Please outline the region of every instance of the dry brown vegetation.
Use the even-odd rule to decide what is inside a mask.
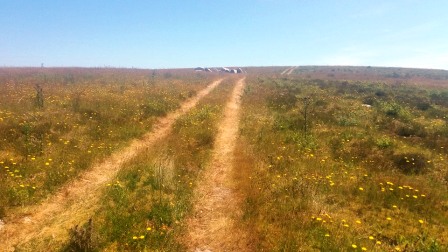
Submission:
[[[447,248],[446,231],[448,217],[446,213],[448,174],[446,167],[447,107],[439,98],[447,94],[446,87],[386,84],[380,76],[377,82],[303,79],[299,74],[286,77],[278,73],[269,77],[259,75],[255,78],[249,78],[243,101],[243,115],[239,150],[242,170],[249,182],[238,176],[246,194],[245,225],[256,231],[254,237],[259,245],[255,250],[274,251],[392,251],[442,251]]]
[[[257,251],[445,251],[448,247],[448,156],[448,73],[442,70],[362,67],[271,67],[249,68],[241,96],[232,93],[241,75],[210,73],[195,73],[190,69],[168,70],[112,69],[0,69],[0,233],[3,239],[15,240],[20,251],[42,251],[48,248],[65,251],[167,251],[239,249]],[[72,200],[59,207],[71,210],[54,213],[36,225],[30,211],[48,203],[63,202],[65,196]],[[188,111],[172,113],[193,99],[210,83],[222,78],[223,82]],[[39,235],[7,231],[15,221],[18,227],[30,225],[42,229]],[[101,180],[99,176],[84,177],[101,169],[101,164],[113,162],[115,168]],[[79,201],[85,184],[96,184],[95,193],[87,192],[86,205]],[[230,113],[224,104],[234,104],[241,98],[241,113]],[[73,198],[70,190],[79,190],[78,198]],[[207,232],[192,231],[195,227],[204,228]],[[62,212],[78,215],[68,218]],[[226,129],[232,137],[223,137]],[[143,148],[132,149],[139,142]],[[195,223],[195,216],[204,221]],[[8,249],[0,244],[0,251]]]

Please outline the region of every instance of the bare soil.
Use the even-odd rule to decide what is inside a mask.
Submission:
[[[289,75],[293,73],[292,72],[298,67],[296,66],[291,68],[290,68],[288,72],[285,74]]]
[[[281,74],[282,75],[289,75],[298,67],[296,66],[292,66],[294,67],[290,67],[284,70]]]
[[[235,184],[233,176],[234,163],[234,159],[233,155],[236,144],[238,133],[240,106],[240,100],[244,87],[244,78],[238,81],[234,89],[230,100],[225,107],[223,118],[220,124],[210,164],[201,175],[202,181],[198,181],[198,186],[195,191],[194,209],[192,215],[186,222],[188,232],[185,243],[189,251],[248,251],[249,247],[246,230],[237,225],[241,217],[242,213],[240,208],[241,198],[235,189]]]
[[[41,204],[21,209],[17,209],[16,214],[5,219],[0,232],[0,251],[14,251],[16,247],[25,247],[24,251],[45,251],[57,244],[59,244],[68,238],[68,230],[78,224],[84,223],[97,209],[102,190],[107,182],[113,179],[122,168],[124,163],[146,149],[154,147],[155,144],[169,133],[175,120],[196,105],[198,101],[209,93],[217,86],[221,83],[222,79],[214,82],[195,96],[183,104],[181,108],[161,119],[156,123],[153,130],[141,139],[133,141],[128,147],[121,151],[114,154],[106,160],[96,164],[87,171],[82,174],[76,179],[62,187],[58,192],[44,200]],[[29,248],[25,244],[32,240],[38,240],[39,244],[33,244],[33,248]]]

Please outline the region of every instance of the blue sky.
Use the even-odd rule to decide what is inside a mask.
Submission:
[[[46,66],[55,66],[169,68],[208,66],[336,65],[393,66],[448,69],[448,0],[377,0],[373,1],[351,0],[229,0],[225,1],[197,0],[130,1],[120,0],[52,0],[0,0],[0,66],[40,66],[41,62]]]

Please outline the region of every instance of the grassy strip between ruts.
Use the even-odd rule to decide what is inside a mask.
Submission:
[[[180,251],[184,249],[178,238],[184,230],[182,220],[191,208],[192,191],[196,184],[198,173],[208,162],[217,130],[217,126],[223,107],[229,96],[234,83],[234,79],[226,79],[194,108],[176,121],[172,133],[152,150],[140,154],[125,165],[125,169],[121,171],[115,180],[111,182],[105,190],[100,209],[92,219],[92,224],[87,223],[82,227],[72,230],[71,239],[64,249],[69,251],[88,247],[92,250],[117,251]]]
[[[448,180],[447,159],[447,106],[435,99],[446,92],[444,88],[430,88],[341,81],[302,80],[291,78],[248,78],[242,107],[241,136],[236,153],[239,167],[236,176],[246,197],[244,224],[253,230],[253,239],[257,241],[259,251],[447,251],[448,204],[447,185]]]

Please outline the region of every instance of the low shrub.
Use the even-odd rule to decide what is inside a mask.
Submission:
[[[418,104],[417,102],[416,108],[420,110],[425,111],[431,108],[431,107],[430,103],[426,102],[419,102]]]
[[[397,128],[396,133],[397,135],[405,137],[416,136],[420,137],[424,137],[428,134],[425,131],[425,129],[419,125],[415,124],[409,124],[411,125],[405,124],[407,125],[402,125]]]
[[[428,158],[423,155],[419,153],[405,153],[403,154],[398,154],[393,156],[392,158],[396,168],[406,174],[420,174],[426,172],[429,165],[428,160]]]
[[[376,141],[375,142],[377,147],[381,149],[386,149],[392,147],[393,143],[391,139],[388,137],[383,137],[376,139]]]

